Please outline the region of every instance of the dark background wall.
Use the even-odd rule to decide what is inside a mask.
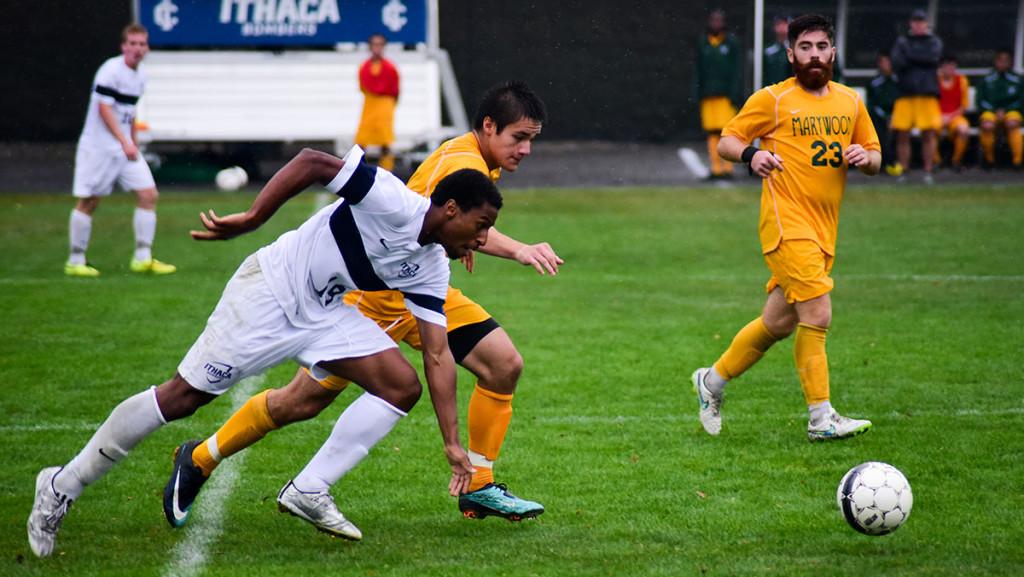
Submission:
[[[721,2],[657,0],[629,3],[618,0],[511,2],[504,0],[440,0],[441,45],[450,52],[469,115],[487,86],[514,77],[529,82],[547,103],[550,112],[544,139],[580,139],[669,141],[698,136],[698,119],[691,97],[691,64],[694,48],[711,6],[722,6],[730,12],[730,29],[749,30],[751,18],[747,0],[726,0]],[[39,0],[7,3],[0,25],[0,68],[6,74],[0,93],[0,141],[74,141],[80,131],[92,78],[101,61],[119,52],[119,30],[131,19],[130,1],[76,2]]]

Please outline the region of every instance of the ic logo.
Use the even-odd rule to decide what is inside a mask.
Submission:
[[[402,263],[398,278],[409,278],[414,277],[417,273],[421,265],[415,263],[411,264],[407,263]]]
[[[163,32],[169,32],[179,23],[179,18],[174,15],[179,9],[172,0],[163,0],[155,6],[153,15],[154,21],[160,28]]]
[[[217,384],[223,382],[221,381],[229,380],[233,377],[232,373],[233,367],[224,363],[218,362],[207,362],[204,366],[207,376],[207,381],[211,384]]]

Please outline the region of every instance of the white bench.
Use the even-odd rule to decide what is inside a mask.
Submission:
[[[363,101],[358,82],[358,68],[367,56],[366,52],[311,51],[264,52],[152,51],[144,63],[148,78],[146,92],[139,103],[140,141],[144,143],[175,142],[272,142],[327,141],[334,143],[336,151],[343,151],[351,144],[359,122]],[[386,54],[399,68],[401,90],[395,115],[396,150],[406,149],[420,143],[435,145],[456,131],[442,126],[439,64],[424,52],[402,51],[393,47]]]

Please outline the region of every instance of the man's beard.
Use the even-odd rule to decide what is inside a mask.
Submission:
[[[811,60],[807,65],[801,65],[798,61],[794,59],[792,66],[795,75],[799,83],[806,88],[812,90],[817,90],[825,86],[832,78],[832,62],[826,63],[819,60]]]

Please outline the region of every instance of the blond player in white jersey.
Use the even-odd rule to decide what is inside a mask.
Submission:
[[[108,59],[98,70],[94,80],[85,122],[76,153],[73,193],[77,200],[69,221],[70,254],[65,267],[65,275],[81,277],[97,277],[101,272],[87,262],[86,255],[92,228],[92,217],[102,197],[110,195],[116,181],[123,189],[133,191],[139,200],[133,216],[135,251],[129,266],[132,272],[163,275],[175,272],[175,266],[153,259],[151,250],[156,228],[156,207],[158,192],[152,175],[137,146],[135,124],[136,106],[143,93],[146,79],[141,63],[148,52],[148,32],[140,24],[131,24],[122,31],[121,55]]]

